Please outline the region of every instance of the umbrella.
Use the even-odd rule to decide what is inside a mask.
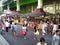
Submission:
[[[6,14],[1,14],[1,16],[6,16]]]
[[[16,12],[12,11],[10,12],[12,13],[6,13],[6,16],[15,16],[16,14]]]
[[[46,15],[46,13],[44,12],[36,13],[38,12],[35,12],[31,13],[27,13],[21,16],[39,16]]]

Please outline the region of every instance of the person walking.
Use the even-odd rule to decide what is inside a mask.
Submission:
[[[48,34],[47,33],[47,28],[48,24],[45,22],[43,22],[42,27],[42,35]]]
[[[3,21],[1,23],[2,29],[4,32],[5,28],[5,25]]]
[[[11,25],[10,31],[11,29],[12,31],[13,33],[14,28],[13,27],[15,23],[14,20]]]
[[[38,28],[36,24],[34,27],[34,40],[40,41],[39,40],[39,33],[40,35]]]
[[[26,39],[27,29],[28,28],[24,25],[23,24],[21,33],[24,37],[24,39]]]
[[[10,24],[9,24],[8,20],[5,22],[6,32],[8,32]]]
[[[37,28],[34,33],[34,40],[40,41],[39,40],[39,32]]]
[[[38,41],[37,45],[47,45],[47,43],[46,43],[44,38],[42,37],[41,36],[39,43]]]
[[[14,29],[13,34],[14,32],[14,36],[18,36],[17,24],[15,23],[13,27]]]
[[[52,44],[53,45],[59,45],[59,42],[60,38],[59,37],[60,31],[58,30],[57,29],[53,37]]]
[[[54,23],[53,28],[53,35],[55,32],[58,28],[58,27],[57,23]]]

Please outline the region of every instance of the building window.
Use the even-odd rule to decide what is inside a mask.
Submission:
[[[31,12],[31,6],[26,6],[26,12]]]
[[[44,7],[44,11],[51,13],[54,13],[54,7],[53,6],[55,5],[51,4],[49,5],[45,5]]]
[[[58,10],[59,9],[59,5],[57,3],[56,5],[56,10]]]

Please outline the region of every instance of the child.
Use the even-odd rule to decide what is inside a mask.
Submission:
[[[13,28],[13,27],[15,23],[14,20],[11,25],[11,29],[9,30],[12,30],[12,33],[14,29]]]
[[[43,22],[42,27],[42,35],[43,35],[47,34],[47,29],[48,25],[47,22]]]
[[[14,35],[17,36],[18,34],[17,28],[17,24],[15,23],[13,27],[14,29]]]
[[[5,28],[5,25],[3,21],[1,23],[2,29],[4,32]]]
[[[37,45],[47,45],[44,38],[42,36],[40,39],[40,42],[37,43]]]
[[[22,28],[22,32],[21,32],[24,37],[25,40],[26,38],[27,27],[24,25],[23,26]]]
[[[34,36],[34,39],[38,41],[39,41],[39,32],[37,26],[34,33],[35,38]]]

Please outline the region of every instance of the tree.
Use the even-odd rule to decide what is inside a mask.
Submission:
[[[20,11],[20,4],[19,0],[16,0],[16,7],[17,5],[16,9],[17,7],[16,11]]]

